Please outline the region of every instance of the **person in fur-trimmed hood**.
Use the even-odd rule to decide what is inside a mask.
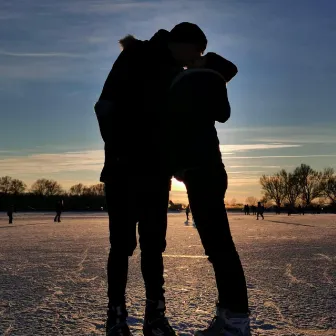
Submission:
[[[175,333],[165,316],[165,307],[163,267],[162,254],[166,246],[167,210],[171,177],[165,149],[167,145],[167,114],[166,109],[167,95],[174,77],[186,66],[193,63],[206,50],[207,42],[205,34],[197,25],[185,22],[176,26],[169,32],[161,29],[148,41],[142,41],[128,36],[120,41],[123,49],[114,64],[108,76],[99,99],[95,106],[101,134],[105,144],[105,161],[100,180],[105,183],[106,199],[109,217],[110,243],[110,250],[108,262],[108,313],[106,327],[106,335],[111,336],[131,335],[126,321],[127,313],[125,302],[125,292],[128,269],[128,258],[132,255],[137,243],[136,238],[136,225],[137,221],[140,239],[141,257],[141,267],[146,289],[146,309],[143,330],[145,336],[159,335],[166,336],[174,336]],[[147,208],[149,198],[151,207]]]

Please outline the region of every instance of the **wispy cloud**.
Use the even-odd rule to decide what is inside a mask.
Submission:
[[[262,144],[249,144],[229,145],[220,145],[221,152],[224,154],[230,154],[234,152],[242,152],[254,150],[278,149],[287,148],[294,148],[301,147],[301,145],[293,144],[288,144],[276,143],[278,144],[272,143],[266,143]]]
[[[242,156],[238,157],[238,156],[233,157],[227,156],[229,157],[225,157],[225,160],[232,159],[265,159],[284,158],[309,158],[328,157],[336,157],[336,154],[320,154],[322,155],[317,154],[315,155],[282,155],[275,156],[277,155],[261,156]]]
[[[56,173],[74,171],[91,170],[98,171],[102,168],[104,155],[103,150],[91,150],[93,151],[69,152],[57,154],[35,154],[27,156],[19,156],[0,159],[0,171],[4,174],[13,174],[17,175],[24,174],[32,174],[37,175],[41,173]]]
[[[86,56],[78,54],[63,52],[45,52],[41,53],[21,52],[12,52],[0,50],[0,55],[6,56],[19,57],[26,57],[31,58],[29,57],[46,58],[52,57],[69,58],[82,58]]]
[[[158,8],[162,6],[162,2],[148,1],[129,1],[125,2],[115,1],[111,2],[107,1],[96,0],[91,2],[86,1],[85,5],[83,5],[83,1],[74,1],[65,3],[62,7],[63,10],[69,13],[84,14],[93,14],[108,15],[117,13],[121,13],[126,11],[133,10],[145,9]]]

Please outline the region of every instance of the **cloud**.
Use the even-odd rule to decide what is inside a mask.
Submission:
[[[283,144],[279,143],[277,144],[272,143],[270,144],[264,143],[266,144],[249,144],[229,145],[220,145],[220,149],[223,154],[231,154],[234,152],[242,152],[254,150],[279,149],[286,148],[294,148],[301,147],[301,145],[293,144]]]
[[[11,52],[0,50],[0,55],[6,56],[19,57],[29,57],[27,58],[35,57],[42,58],[47,57],[51,57],[70,58],[81,58],[85,56],[83,55],[70,53],[64,52],[49,52],[39,53],[15,52]]]
[[[72,152],[68,152],[57,154],[36,154],[25,156],[8,157],[6,158],[0,159],[0,170],[4,175],[13,174],[18,175],[22,174],[26,175],[29,174],[36,175],[48,173],[55,173],[88,170],[100,171],[103,165],[104,155],[103,150],[91,150],[93,151]]]
[[[273,169],[277,169],[282,167],[280,166],[269,166],[253,165],[231,165],[226,167],[231,168],[256,168]]]
[[[267,156],[243,156],[239,157],[235,156],[236,157],[225,157],[225,160],[230,159],[263,159],[282,158],[308,158],[327,157],[336,157],[336,154],[324,154],[320,155],[319,154],[315,155],[289,155],[277,156],[273,155]]]
[[[108,1],[95,0],[93,1],[86,1],[85,5],[82,1],[73,1],[64,3],[61,8],[66,12],[70,13],[81,14],[94,14],[107,15],[125,12],[132,10],[158,8],[162,7],[162,2],[148,1],[134,1],[120,2],[116,1],[112,2]]]

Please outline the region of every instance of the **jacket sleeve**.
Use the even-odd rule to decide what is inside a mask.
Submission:
[[[217,107],[213,110],[218,112],[215,115],[215,119],[217,122],[224,123],[230,118],[231,114],[231,109],[229,101],[226,87],[222,87],[222,89],[220,93],[219,92],[220,98],[220,102]]]
[[[212,69],[212,70],[216,71],[222,75],[227,83],[238,73],[238,69],[237,66],[230,61],[219,55],[215,53],[211,52],[210,52],[206,54],[206,68]]]
[[[106,142],[117,132],[120,125],[127,116],[127,112],[132,108],[131,105],[135,101],[129,98],[133,98],[139,88],[138,81],[139,77],[137,73],[139,71],[137,50],[133,48],[123,50],[115,62],[106,80],[100,97],[94,108],[98,122],[101,135],[105,143]]]

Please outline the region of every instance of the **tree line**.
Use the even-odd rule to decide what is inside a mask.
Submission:
[[[104,184],[100,183],[89,186],[84,185],[81,183],[71,186],[67,192],[56,180],[42,178],[35,181],[29,189],[23,181],[8,176],[0,177],[0,210],[5,211],[13,205],[17,211],[22,211],[39,210],[50,211],[55,210],[57,202],[62,199],[64,203],[65,210],[75,210],[79,211],[88,210],[92,210],[96,211],[106,208],[104,193]],[[179,211],[184,209],[184,204],[176,203],[169,201],[169,209]]]
[[[0,210],[5,211],[12,205],[19,211],[40,210],[49,211],[55,209],[56,204],[60,199],[64,199],[65,209],[82,211],[83,210],[100,210],[105,207],[104,190],[104,185],[100,183],[89,186],[86,186],[81,183],[71,186],[67,192],[56,180],[42,178],[35,181],[30,188],[21,180],[13,178],[9,176],[5,176],[0,178]]]
[[[21,180],[13,178],[9,176],[0,177],[0,210],[6,210],[8,206],[13,205],[22,210],[36,209],[41,210],[53,210],[58,199],[63,199],[67,208],[73,210],[99,210],[105,206],[104,191],[104,184],[100,183],[88,186],[81,183],[73,185],[67,191],[55,180],[42,178],[35,181],[30,188]],[[327,168],[322,171],[318,171],[306,164],[302,164],[290,172],[283,169],[272,175],[261,175],[260,180],[263,196],[261,200],[264,204],[268,204],[272,203],[279,207],[284,206],[294,207],[299,205],[309,208],[314,200],[323,199],[333,207],[336,208],[336,176],[334,168]],[[258,198],[252,197],[247,197],[246,203],[252,205],[256,204]],[[170,206],[173,210],[177,206]]]
[[[302,164],[290,172],[283,169],[270,176],[262,175],[260,179],[260,182],[263,194],[263,202],[269,201],[274,202],[276,206],[280,207],[285,205],[286,206],[294,207],[300,205],[304,207],[308,207],[312,206],[312,202],[318,199],[323,199],[333,207],[336,207],[336,176],[334,168],[326,168],[322,171],[318,171],[306,164]]]
[[[81,183],[74,185],[70,187],[69,191],[66,191],[61,185],[61,184],[54,180],[42,178],[35,181],[29,189],[28,189],[26,184],[21,180],[13,178],[9,176],[0,177],[0,195],[19,195],[25,193],[29,193],[34,195],[45,196],[63,196],[61,195],[70,196],[81,196],[85,195],[100,196],[104,196],[104,187],[103,183],[101,183],[89,186],[86,186]]]

